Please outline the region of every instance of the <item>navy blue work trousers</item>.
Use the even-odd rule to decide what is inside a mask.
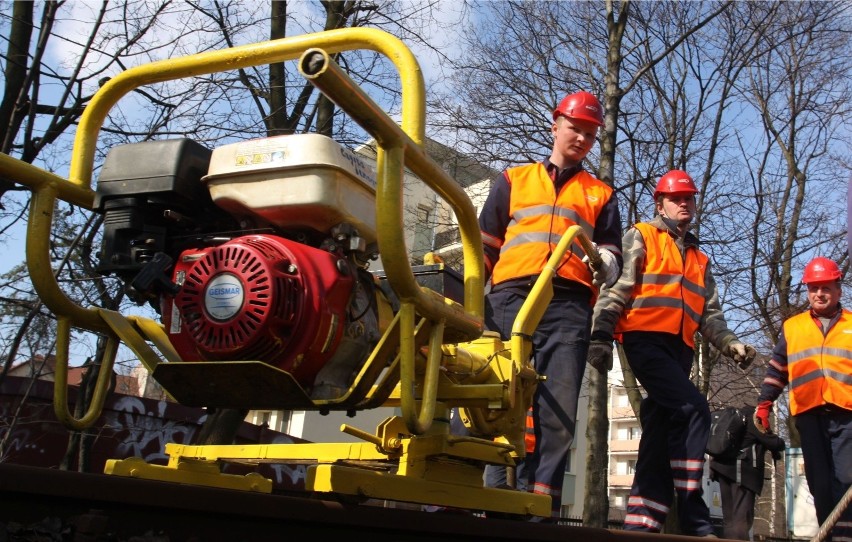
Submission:
[[[523,467],[518,469],[518,487],[537,493],[550,495],[552,499],[552,517],[559,517],[560,513],[566,462],[575,434],[577,406],[589,343],[591,320],[591,292],[563,291],[556,289],[554,296],[533,335],[533,354],[535,371],[547,378],[538,384],[533,400],[533,416],[536,444],[533,453],[526,455]],[[500,333],[504,341],[509,341],[515,319],[529,293],[529,287],[507,287],[490,292],[486,297],[485,322],[487,328]],[[505,480],[504,475],[491,469],[486,469],[486,485],[496,485]]]
[[[801,438],[801,444],[805,473],[809,489],[813,497],[819,524],[823,524],[852,483],[852,411],[829,405],[808,410],[795,416],[795,422]],[[849,506],[837,522],[831,533],[832,540],[852,540],[852,506]]]
[[[675,495],[677,496],[680,527],[685,535],[704,536],[713,531],[709,516],[709,510],[703,499],[702,477],[704,468],[704,456],[710,428],[710,414],[707,401],[689,379],[694,351],[677,335],[658,332],[631,332],[623,334],[623,345],[632,371],[647,393],[641,404],[640,417],[642,431],[634,479],[629,499],[624,529],[634,531],[661,532]]]

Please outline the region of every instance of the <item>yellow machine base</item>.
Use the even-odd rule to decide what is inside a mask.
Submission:
[[[273,463],[292,463],[309,464],[305,486],[306,491],[339,496],[396,501],[522,516],[550,516],[551,500],[549,496],[520,491],[484,487],[482,477],[485,464],[507,465],[506,445],[473,438],[436,435],[402,438],[391,447],[393,428],[399,425],[398,419],[392,419],[385,423],[381,447],[376,442],[356,443],[238,445],[211,445],[197,446],[172,443],[165,445],[170,458],[168,466],[150,465],[137,458],[108,461],[105,472],[114,475],[205,486],[271,493],[273,482],[256,473],[245,476],[222,474],[220,466],[228,462],[248,464]]]
[[[549,496],[520,491],[473,486],[426,480],[338,465],[319,465],[309,468],[306,483],[313,491],[355,495],[366,498],[392,500],[508,514],[523,516],[549,516],[551,512],[551,500]]]
[[[245,476],[221,474],[218,462],[194,462],[186,461],[182,462],[179,468],[148,464],[140,458],[130,458],[122,460],[107,460],[105,467],[106,474],[142,479],[222,488],[265,493],[272,493],[272,481],[257,473],[250,473]]]

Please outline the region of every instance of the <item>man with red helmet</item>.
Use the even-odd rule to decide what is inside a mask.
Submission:
[[[558,268],[554,284],[554,296],[533,336],[534,365],[537,372],[546,377],[537,387],[532,408],[534,447],[519,469],[527,479],[518,479],[518,485],[534,492],[551,495],[553,504],[552,517],[559,517],[565,466],[574,435],[577,407],[589,341],[591,310],[600,283],[613,284],[621,271],[621,223],[618,205],[613,189],[584,170],[583,161],[595,143],[598,130],[603,124],[603,108],[595,96],[587,92],[576,92],[565,97],[554,111],[551,129],[553,144],[550,156],[542,161],[507,169],[494,182],[479,216],[487,274],[492,282],[486,298],[485,323],[488,329],[500,332],[504,340],[510,340],[514,320],[564,232],[573,225],[579,225],[595,244],[604,263],[598,272],[591,271],[581,247],[575,243]],[[495,485],[499,480],[493,469],[486,473],[486,484]]]
[[[789,407],[800,436],[806,476],[820,524],[824,524],[836,505],[852,485],[852,312],[843,309],[840,304],[842,273],[834,261],[823,257],[815,257],[805,268],[802,281],[807,287],[809,310],[787,319],[783,324],[781,335],[773,351],[761,389],[755,414],[755,425],[765,431],[769,431],[772,404],[789,383]],[[848,506],[831,533],[834,540],[852,540],[852,507]]]
[[[692,178],[682,170],[671,170],[660,178],[654,194],[657,215],[651,222],[637,223],[623,237],[624,265],[622,275],[612,287],[603,291],[594,308],[589,362],[606,366],[612,363],[613,338],[618,334],[631,369],[648,394],[641,404],[640,418],[642,429],[638,458],[624,526],[625,530],[660,532],[676,494],[680,524],[683,533],[698,536],[712,536],[708,509],[702,497],[702,479],[705,450],[710,430],[710,413],[707,401],[689,378],[694,356],[695,332],[699,333],[724,354],[746,367],[755,358],[755,350],[739,341],[727,325],[720,304],[708,256],[698,249],[698,240],[688,229],[696,211],[695,195],[698,191]]]

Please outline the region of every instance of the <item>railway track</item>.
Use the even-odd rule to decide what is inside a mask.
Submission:
[[[519,520],[487,518],[458,513],[435,513],[282,495],[273,495],[186,485],[6,464],[0,464],[0,540],[17,541],[53,540],[83,542],[107,541],[158,542],[249,541],[315,539],[324,540],[345,539],[401,542],[450,541],[559,541],[574,540],[584,542],[611,541],[695,541],[692,537],[669,535],[651,535],[614,530],[533,523]]]

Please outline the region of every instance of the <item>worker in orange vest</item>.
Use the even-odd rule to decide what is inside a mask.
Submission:
[[[641,404],[640,418],[642,429],[638,458],[624,525],[625,530],[660,532],[671,507],[673,495],[677,495],[680,526],[686,535],[713,536],[708,509],[702,497],[702,479],[705,451],[710,429],[710,413],[707,400],[690,380],[696,332],[743,366],[751,363],[756,353],[753,348],[742,343],[727,326],[720,304],[708,256],[698,248],[698,239],[688,230],[696,211],[695,196],[698,191],[692,178],[683,170],[671,170],[661,177],[654,193],[657,215],[653,221],[635,224],[624,236],[624,268],[621,276],[614,286],[603,291],[594,308],[589,363],[604,367],[612,366],[613,335],[618,334],[633,373],[648,394]]]
[[[554,296],[533,335],[534,368],[545,380],[539,383],[533,398],[532,415],[534,443],[519,469],[522,479],[518,483],[532,492],[549,495],[552,500],[552,519],[560,515],[565,466],[574,435],[577,409],[589,340],[591,310],[601,284],[612,284],[619,276],[621,265],[621,221],[616,197],[612,188],[584,170],[583,162],[595,143],[598,130],[604,124],[603,107],[594,95],[581,91],[567,95],[553,111],[551,130],[553,145],[549,157],[542,161],[507,169],[494,182],[479,217],[487,275],[492,283],[486,298],[485,321],[487,329],[499,332],[503,340],[510,340],[515,318],[563,234],[571,226],[580,225],[589,239],[596,243],[603,265],[594,272],[579,244],[575,243],[558,267],[553,283]],[[496,485],[496,481],[487,470],[486,485]]]
[[[754,417],[756,425],[765,431],[771,430],[770,415],[773,403],[789,384],[789,409],[800,435],[806,477],[820,524],[824,524],[834,508],[852,485],[852,312],[841,307],[841,271],[833,260],[816,256],[805,268],[802,281],[807,287],[809,310],[787,319],[783,324],[781,335],[773,351],[760,392]],[[847,506],[832,530],[832,540],[852,541],[852,506]]]

